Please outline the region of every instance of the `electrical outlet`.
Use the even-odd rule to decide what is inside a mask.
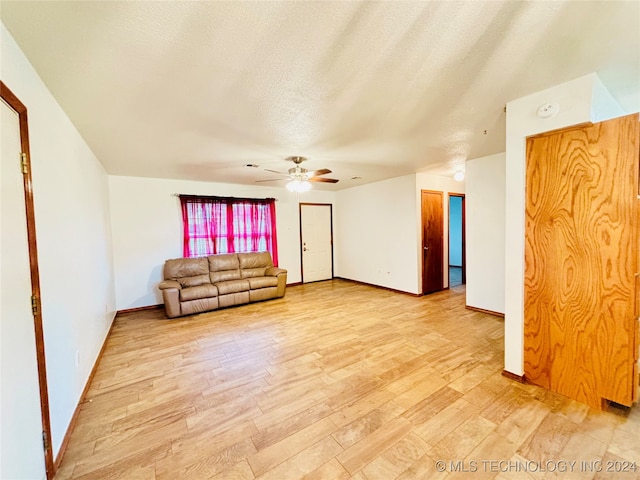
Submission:
[[[78,367],[79,367],[80,361],[80,353],[78,349],[75,353],[75,366]]]

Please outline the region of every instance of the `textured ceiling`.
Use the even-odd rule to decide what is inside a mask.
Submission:
[[[452,173],[458,163],[505,150],[505,102],[595,71],[626,111],[640,108],[640,2],[522,2],[518,1],[358,2],[222,2],[84,1],[0,2],[2,20],[76,126],[110,174],[242,183],[279,177],[263,169],[287,170],[291,165],[283,160],[290,155],[308,156],[308,169],[330,168],[340,183],[315,185],[325,189],[342,188],[417,171]],[[243,167],[245,163],[259,164],[260,168]]]

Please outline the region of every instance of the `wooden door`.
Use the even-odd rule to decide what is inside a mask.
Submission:
[[[50,436],[50,427],[42,319],[40,309],[40,293],[29,150],[27,116],[26,108],[4,84],[0,82],[2,136],[1,141],[0,203],[2,240],[0,244],[0,281],[2,285],[0,296],[0,345],[1,412],[0,427],[4,438],[0,463],[0,478],[31,477],[42,478],[41,471],[46,471],[47,478],[53,478],[54,468]]]
[[[332,204],[311,204],[301,203],[300,208],[302,279],[303,283],[325,280],[333,278],[332,220]]]
[[[421,197],[422,229],[422,240],[423,286],[422,290],[424,294],[432,293],[443,289],[443,250],[444,238],[443,234],[444,230],[443,221],[443,192],[427,191],[423,189]]]
[[[529,138],[527,142],[526,202],[524,367],[527,380],[597,408],[603,406],[603,399],[630,406],[636,394],[634,374],[636,331],[634,307],[638,218],[637,194],[638,188],[639,122],[637,114],[592,125],[565,129]]]

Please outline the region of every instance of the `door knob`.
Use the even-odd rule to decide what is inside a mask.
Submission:
[[[430,248],[426,247],[422,247],[425,249],[423,250],[427,250]]]

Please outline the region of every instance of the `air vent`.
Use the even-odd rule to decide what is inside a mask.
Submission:
[[[244,167],[257,168],[261,167],[260,166],[259,164],[247,163],[249,164],[245,164]]]

